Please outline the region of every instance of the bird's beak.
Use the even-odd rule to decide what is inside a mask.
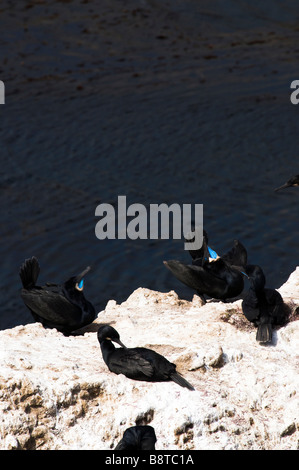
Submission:
[[[249,280],[250,278],[246,272],[245,268],[243,266],[239,266],[233,265],[231,267],[237,270],[242,274],[248,278]]]
[[[76,279],[77,283],[79,283],[84,277],[91,269],[91,268],[89,265],[87,268],[78,275],[77,274]]]
[[[290,184],[286,183],[285,184],[279,187],[274,190],[276,192],[280,190],[284,189],[290,186]]]
[[[127,347],[122,343],[120,339],[112,339],[112,341],[113,341],[120,345],[122,348],[127,349]]]
[[[247,279],[251,279],[250,278],[246,273],[247,272],[241,271],[240,271],[243,275],[247,277]]]

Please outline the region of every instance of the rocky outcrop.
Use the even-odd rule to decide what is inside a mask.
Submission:
[[[75,336],[66,337],[55,330],[44,329],[38,322],[0,332],[0,449],[113,449],[127,427],[137,424],[151,424],[155,429],[157,437],[156,449],[297,449],[299,445],[299,354],[299,324],[298,317],[299,295],[299,267],[279,290],[292,311],[291,322],[274,332],[273,344],[265,346],[255,342],[255,329],[241,314],[241,299],[229,304],[210,300],[204,306],[196,295],[191,302],[179,299],[175,292],[164,293],[138,288],[121,306],[111,299],[95,321]],[[122,340],[128,347],[147,346],[166,356],[197,390],[189,391],[172,382],[156,383],[137,382],[109,372],[102,358],[96,332],[101,323],[108,323],[114,326],[120,334]]]

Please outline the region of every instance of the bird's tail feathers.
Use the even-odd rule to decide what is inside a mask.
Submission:
[[[37,279],[40,271],[40,267],[37,258],[33,257],[30,259],[26,259],[22,266],[21,266],[19,274],[24,288],[26,289],[34,287],[36,284]]]
[[[182,377],[179,373],[176,372],[171,375],[171,379],[176,383],[181,386],[184,387],[188,388],[190,390],[194,391],[195,389],[187,380]]]
[[[271,323],[263,323],[259,325],[257,330],[256,339],[259,342],[264,343],[271,342],[272,338],[272,327]]]

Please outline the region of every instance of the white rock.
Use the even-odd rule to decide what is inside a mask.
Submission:
[[[120,439],[125,429],[132,425],[150,423],[156,430],[158,449],[297,449],[299,440],[298,422],[299,404],[298,361],[299,340],[298,303],[299,267],[279,290],[293,309],[292,321],[275,332],[273,344],[263,347],[255,341],[255,329],[241,314],[241,300],[228,304],[210,301],[203,306],[196,295],[191,302],[179,299],[176,292],[162,293],[140,288],[133,292],[127,300],[120,305],[111,299],[93,324],[84,329],[79,336],[66,337],[55,330],[45,329],[38,323],[21,326],[0,332],[0,449],[112,449]],[[100,323],[109,323],[117,329],[127,347],[143,346],[150,347],[177,364],[177,368],[195,387],[197,391],[192,392],[171,382],[163,383],[138,382],[110,373],[103,361],[96,333]]]

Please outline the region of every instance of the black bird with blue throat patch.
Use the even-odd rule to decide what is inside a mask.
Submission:
[[[93,306],[85,297],[83,293],[84,285],[84,276],[92,269],[88,266],[84,271],[77,275],[72,277],[62,284],[47,283],[41,287],[36,285],[37,279],[40,271],[40,267],[36,256],[26,260],[21,267],[19,272],[23,287],[21,291],[21,296],[25,304],[30,311],[35,321],[42,323],[44,327],[55,328],[66,335],[71,334],[71,332],[89,324],[96,318],[96,313]]]
[[[132,348],[128,348],[121,342],[119,333],[110,325],[104,325],[99,328],[97,335],[101,348],[103,359],[110,371],[116,374],[122,374],[131,379],[142,381],[154,382],[173,381],[182,387],[186,387],[190,390],[194,390],[193,386],[177,372],[175,364],[168,361],[165,357],[150,349],[140,347]],[[119,344],[121,348],[116,348],[112,342]]]
[[[206,300],[205,296],[221,300],[225,300],[236,297],[243,291],[244,285],[244,281],[243,276],[246,276],[244,264],[247,260],[247,252],[243,246],[237,240],[232,250],[222,257],[218,256],[218,254],[207,245],[207,237],[203,236],[203,245],[200,252],[200,256],[197,258],[193,256],[192,265],[186,265],[177,260],[164,261],[164,265],[169,269],[176,278],[189,287],[195,290],[205,304]]]

